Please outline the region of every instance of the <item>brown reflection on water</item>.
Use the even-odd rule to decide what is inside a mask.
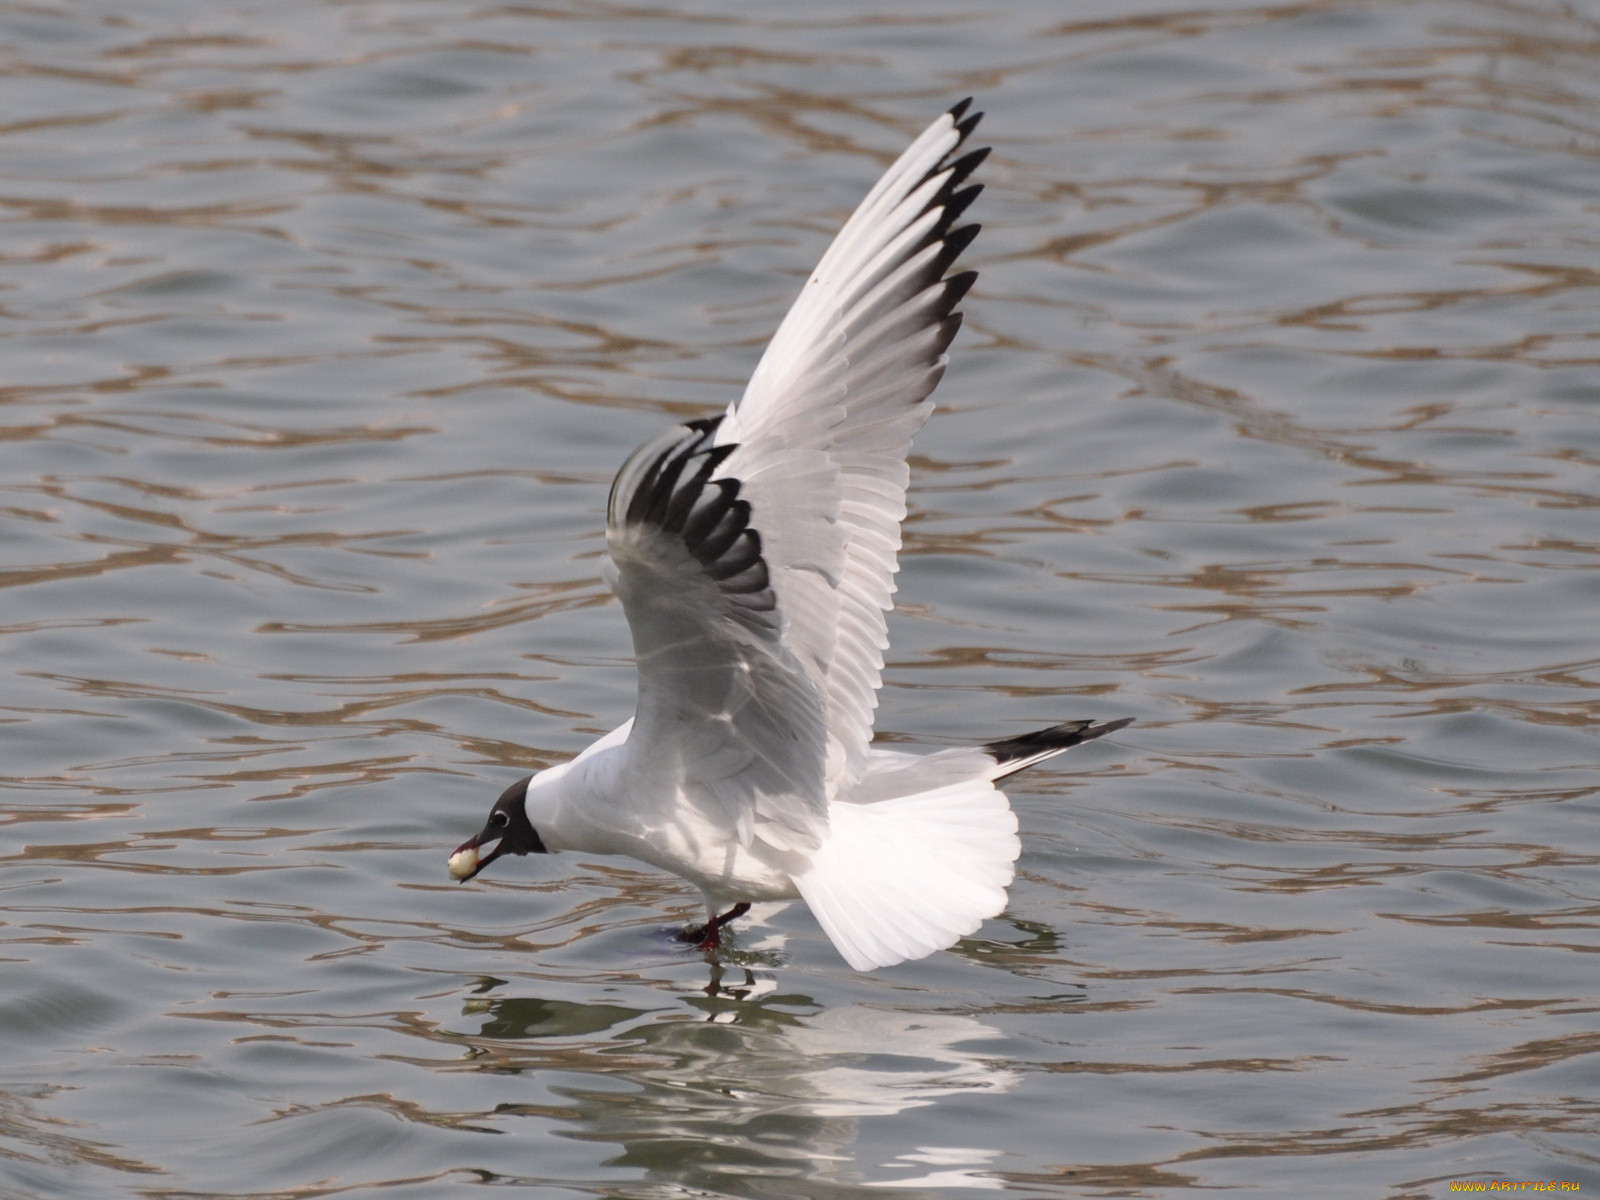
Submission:
[[[499,603],[492,611],[425,620],[354,622],[340,625],[282,622],[267,622],[257,628],[260,633],[402,633],[415,642],[449,641],[511,626],[557,613],[612,604],[610,590],[598,590],[592,577],[571,580],[548,581],[522,586],[534,592],[534,598]]]
[[[1295,1000],[1304,1000],[1353,1011],[1405,1016],[1439,1016],[1470,1013],[1538,1011],[1549,1010],[1553,998],[1525,999],[1493,998],[1456,1005],[1387,1004],[1345,995],[1318,992],[1307,989],[1246,987],[1210,988],[1204,987],[1176,988],[1181,993],[1196,995],[1225,994],[1231,996],[1246,994],[1270,995]]]
[[[125,861],[125,855],[162,853],[176,849],[179,843],[164,840],[158,835],[140,835],[129,839],[99,843],[75,843],[67,845],[29,844],[16,854],[6,856],[0,861],[59,864],[153,875],[206,876],[224,877],[287,869],[289,864],[273,864],[226,866],[181,866],[168,863]]]
[[[1167,1188],[1178,1189],[1195,1187],[1202,1183],[1203,1176],[1146,1164],[1110,1164],[1102,1165],[1076,1164],[1062,1167],[1053,1172],[998,1172],[996,1176],[1017,1188],[1036,1188],[1054,1191],[1064,1187],[1079,1189],[1094,1189],[1096,1193],[1114,1195],[1139,1195]]]
[[[1198,1132],[1223,1144],[1177,1156],[1174,1163],[1190,1163],[1221,1158],[1373,1153],[1427,1147],[1443,1139],[1486,1136],[1507,1131],[1523,1134],[1586,1133],[1600,1106],[1573,1098],[1550,1109],[1523,1104],[1491,1104],[1475,1107],[1453,1106],[1443,1111],[1432,1111],[1429,1101],[1350,1114],[1349,1122],[1336,1127],[1300,1130],[1290,1135]],[[1399,1124],[1401,1132],[1381,1132],[1378,1123]],[[1437,1183],[1462,1175],[1460,1171],[1424,1182]]]
[[[80,1163],[147,1178],[168,1173],[161,1166],[121,1152],[122,1148],[87,1131],[79,1132],[50,1113],[48,1103],[63,1089],[54,1085],[39,1087],[34,1092],[0,1091],[0,1138],[9,1145],[26,1147],[24,1154],[45,1156],[57,1162]]]
[[[1559,1038],[1539,1039],[1520,1044],[1505,1052],[1488,1057],[1474,1070],[1441,1080],[1446,1083],[1471,1083],[1544,1068],[1570,1060],[1584,1058],[1600,1052],[1600,1033],[1586,1032]],[[1600,1116],[1600,1102],[1576,1098],[1572,1100],[1573,1115]],[[1578,1011],[1593,1011],[1592,1007]]]
[[[54,800],[48,806],[32,807],[22,804],[8,804],[0,809],[0,825],[65,822],[127,816],[137,810],[136,804],[122,802],[92,803]],[[14,778],[6,781],[13,786],[25,783],[40,790],[65,790],[68,786],[63,780],[18,780]]]
[[[1319,1062],[1335,1061],[1328,1055],[1309,1055],[1296,1059],[1271,1059],[1265,1058],[1210,1060],[1200,1060],[1178,1064],[1159,1064],[1135,1062],[1076,1062],[1041,1064],[1037,1069],[1050,1073],[1067,1075],[1178,1074],[1197,1072],[1223,1072],[1249,1074],[1272,1072],[1291,1072],[1310,1069]]]
[[[1133,654],[1103,655],[1088,653],[1061,653],[1038,649],[1021,649],[1009,647],[960,646],[946,645],[933,650],[920,660],[895,664],[898,670],[995,667],[1054,672],[1069,670],[1102,669],[1113,665],[1141,672],[1157,672],[1201,661],[1192,649],[1171,646]]]

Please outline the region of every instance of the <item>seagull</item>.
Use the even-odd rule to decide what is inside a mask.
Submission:
[[[484,827],[450,856],[449,874],[463,883],[501,856],[569,850],[631,857],[690,880],[703,893],[708,919],[676,936],[707,951],[718,949],[723,929],[758,901],[803,899],[845,961],[863,972],[947,949],[1004,909],[1020,849],[1017,820],[996,782],[1132,722],[1078,720],[984,745],[911,753],[871,745],[909,476],[909,442],[927,419],[975,272],[948,273],[979,227],[957,224],[982,187],[967,182],[989,150],[964,148],[979,119],[968,98],[937,118],[887,170],[836,236],[763,354],[744,393],[719,416],[677,425],[636,450],[614,479],[607,507],[608,580],[620,599],[632,636],[639,680],[635,716],[569,761],[516,781],[496,800]]]

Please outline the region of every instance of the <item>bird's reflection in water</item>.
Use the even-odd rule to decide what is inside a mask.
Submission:
[[[482,1067],[498,1071],[554,1069],[567,1077],[549,1090],[569,1103],[557,1111],[547,1104],[499,1107],[501,1117],[523,1115],[575,1125],[568,1136],[622,1147],[608,1165],[640,1169],[650,1184],[732,1195],[765,1193],[775,1175],[852,1189],[925,1183],[933,1162],[940,1182],[964,1173],[952,1165],[986,1163],[993,1155],[970,1147],[928,1147],[910,1122],[895,1146],[860,1152],[861,1119],[935,1105],[944,1097],[1008,1090],[1018,1073],[985,1060],[973,1046],[997,1038],[1000,1032],[973,1017],[851,1005],[824,1007],[807,995],[781,990],[775,977],[742,966],[715,963],[708,984],[666,1009],[644,1011],[613,1005],[518,997],[473,999],[467,1011],[485,1018],[474,1043]],[[992,1187],[995,1181],[975,1170],[963,1186]],[[594,1086],[570,1082],[573,1070],[598,1077]],[[513,1044],[537,1038],[539,1047]]]
[[[709,964],[710,977],[703,991],[708,999],[714,1001],[721,999],[729,1001],[731,1006],[725,1011],[736,1015],[740,1003],[751,1000],[763,989],[754,972],[747,967],[736,966],[731,972],[722,962],[712,960]],[[740,977],[737,981],[730,981],[730,975]],[[710,1018],[714,1021],[717,1017],[714,1012]]]

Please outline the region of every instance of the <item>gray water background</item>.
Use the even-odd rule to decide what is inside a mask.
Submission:
[[[1600,6],[1536,1],[902,3],[42,0],[0,5],[0,537],[4,870],[0,877],[0,1195],[11,1198],[606,1197],[1444,1197],[1452,1179],[1600,1184],[1600,844],[1596,832],[1600,651]],[[686,885],[625,861],[567,855],[508,862],[458,888],[443,861],[511,779],[570,755],[631,712],[627,632],[599,577],[605,488],[626,453],[665,424],[727,403],[841,218],[917,129],[969,92],[988,113],[977,285],[935,418],[920,441],[880,733],[943,745],[1085,716],[1139,721],[1012,788],[1026,843],[1009,911],[949,953],[865,976],[846,969],[802,906],[767,906],[715,968],[660,935],[697,908]]]

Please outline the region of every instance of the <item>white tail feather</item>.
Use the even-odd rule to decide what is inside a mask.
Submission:
[[[912,795],[861,804],[838,800],[829,806],[829,835],[812,857],[810,869],[794,880],[801,894],[842,956],[857,970],[867,970],[921,957],[949,946],[1004,909],[1020,846],[1016,820],[1004,795],[987,780],[978,777]]]

